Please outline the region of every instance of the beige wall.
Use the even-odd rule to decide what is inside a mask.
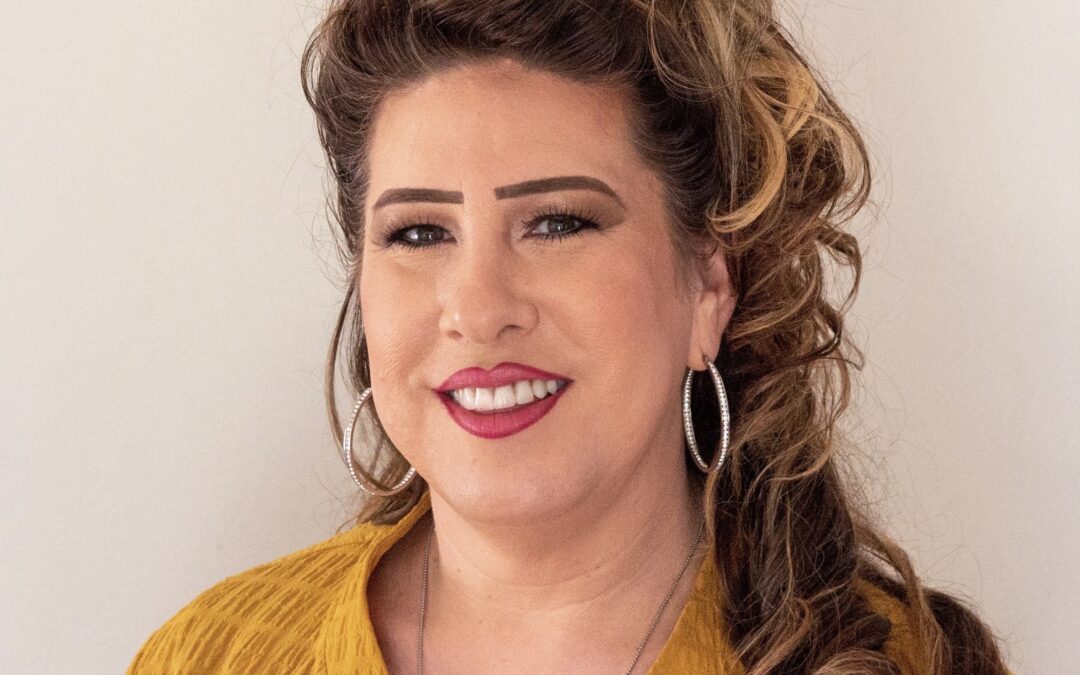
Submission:
[[[354,488],[332,445],[321,403],[321,365],[338,297],[322,205],[322,162],[297,80],[298,55],[316,11],[304,3],[8,3],[0,27],[0,310],[0,542],[0,670],[10,673],[120,672],[149,633],[197,593],[221,578],[329,536],[346,515]],[[878,165],[881,218],[872,229],[861,219],[869,264],[853,327],[869,352],[860,434],[881,512],[931,581],[968,596],[1010,644],[1011,664],[1021,673],[1058,673],[1074,666],[1080,623],[1080,540],[1077,536],[1080,384],[1076,196],[1080,185],[1078,9],[1066,0],[1031,3],[890,2],[792,3],[821,65],[838,80],[837,91],[866,130]]]

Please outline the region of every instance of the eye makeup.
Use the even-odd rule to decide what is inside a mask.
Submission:
[[[588,208],[561,201],[549,201],[528,212],[521,222],[527,232],[544,223],[550,223],[549,231],[557,222],[559,227],[571,226],[575,229],[536,234],[530,236],[545,240],[558,240],[583,234],[587,230],[601,228],[601,217]],[[420,214],[390,220],[380,229],[379,242],[383,248],[399,248],[409,251],[435,247],[447,241],[443,235],[448,230],[440,224],[441,216]]]

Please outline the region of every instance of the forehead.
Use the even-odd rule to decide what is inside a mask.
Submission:
[[[439,73],[386,97],[376,115],[369,148],[370,194],[388,187],[423,187],[461,189],[466,186],[499,185],[553,175],[588,174],[619,185],[614,189],[633,195],[648,179],[630,140],[626,97],[616,89],[579,83],[545,72],[528,70],[512,61],[462,66]]]

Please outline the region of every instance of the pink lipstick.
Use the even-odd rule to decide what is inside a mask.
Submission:
[[[480,368],[467,368],[454,373],[435,390],[454,421],[469,433],[485,439],[497,439],[517,433],[537,422],[551,410],[572,381],[567,377],[516,363],[504,362],[487,371]],[[565,382],[556,392],[529,403],[502,410],[480,411],[469,410],[458,403],[450,393],[454,390],[469,387],[495,388],[524,380],[559,380]]]

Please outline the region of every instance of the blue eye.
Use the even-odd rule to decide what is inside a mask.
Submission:
[[[533,219],[532,223],[536,224],[547,223],[559,223],[561,227],[566,227],[569,223],[572,228],[574,223],[579,224],[573,229],[568,230],[562,229],[551,233],[549,226],[549,232],[536,235],[545,239],[560,239],[571,236],[582,234],[586,229],[597,228],[598,226],[595,222],[584,217],[565,213],[551,213],[549,214],[543,214]]]
[[[543,210],[527,219],[531,233],[537,226],[546,224],[547,232],[540,232],[533,236],[547,240],[555,240],[578,235],[589,229],[598,229],[599,225],[594,218],[574,209],[557,209],[553,210]],[[415,250],[437,246],[444,242],[445,228],[423,220],[392,224],[382,241],[383,247],[400,247],[406,250]]]

